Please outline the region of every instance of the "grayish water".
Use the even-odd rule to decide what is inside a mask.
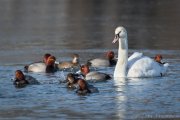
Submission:
[[[180,118],[180,65],[180,43],[179,39],[180,23],[180,0],[140,0],[136,1],[130,0],[113,0],[109,1],[105,0],[52,0],[0,0],[0,7],[0,77],[0,119],[20,119],[24,120],[39,119],[70,119],[74,118],[81,119],[121,119],[158,118]],[[135,51],[143,52],[146,55],[152,57],[157,54],[162,54],[165,60],[170,63],[168,74],[164,77],[137,79],[130,79],[124,80],[120,83],[116,83],[113,79],[106,82],[96,83],[90,83],[99,89],[99,93],[91,94],[87,96],[79,96],[75,94],[75,91],[67,90],[64,85],[58,83],[68,72],[59,71],[54,74],[42,74],[28,73],[39,80],[40,85],[34,85],[19,89],[15,88],[12,83],[11,79],[14,75],[14,71],[18,69],[23,69],[24,65],[32,62],[41,60],[43,54],[47,52],[56,56],[60,61],[69,60],[72,53],[78,53],[80,56],[80,62],[84,63],[89,59],[103,56],[107,50],[114,50],[117,56],[117,45],[112,45],[111,43],[114,36],[114,28],[120,25],[127,27],[130,53],[131,54]],[[101,71],[113,75],[114,67],[98,69]]]

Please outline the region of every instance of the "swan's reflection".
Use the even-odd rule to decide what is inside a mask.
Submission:
[[[125,118],[126,109],[127,105],[126,107],[127,100],[126,91],[127,91],[126,89],[127,83],[127,79],[125,78],[114,78],[114,84],[116,91],[116,96],[115,98],[117,106],[116,105],[117,109],[117,114],[116,114],[118,118],[123,119],[121,118]]]
[[[165,85],[162,86],[162,81],[164,81],[164,79],[163,78],[159,79],[161,78],[114,78],[115,95],[116,109],[116,116],[120,119],[134,119],[148,117],[150,110],[152,113],[157,106],[153,105],[159,103],[159,101],[167,102],[169,100],[165,99],[161,99],[164,98],[162,92],[157,92],[157,90],[165,90],[161,88]],[[160,104],[159,108],[161,106]]]

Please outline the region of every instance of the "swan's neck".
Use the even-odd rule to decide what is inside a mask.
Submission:
[[[119,41],[119,45],[118,56],[118,60],[115,68],[114,75],[115,78],[120,77],[126,77],[126,72],[127,74],[126,70],[128,57],[128,50],[127,37],[123,38],[120,38]]]

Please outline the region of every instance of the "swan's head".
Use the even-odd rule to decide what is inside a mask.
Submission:
[[[118,40],[122,38],[123,40],[123,38],[127,38],[127,32],[125,28],[121,26],[120,26],[116,28],[115,31],[115,37],[112,43],[116,43]]]

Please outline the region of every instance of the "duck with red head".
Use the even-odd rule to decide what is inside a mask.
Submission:
[[[52,73],[56,71],[55,62],[56,58],[53,56],[49,56],[49,54],[45,54],[44,56],[44,60],[43,61],[45,62],[41,62],[33,63],[27,66],[25,66],[25,71],[32,72],[37,72],[48,73]]]
[[[109,59],[110,65],[111,66],[115,66],[117,62],[118,61],[114,58],[115,56],[115,55],[113,51],[108,51],[106,54],[107,58]]]
[[[67,85],[68,88],[72,88],[73,89],[77,88],[77,82],[79,78],[79,75],[77,74],[72,73],[68,73],[65,81]]]
[[[64,82],[67,84],[67,88],[73,89],[77,89],[77,90],[76,92],[80,95],[84,95],[88,93],[93,93],[98,92],[98,89],[93,86],[88,84],[84,79],[80,78],[78,74],[70,73],[68,73],[67,76],[66,80]]]
[[[99,92],[97,88],[93,86],[88,84],[85,80],[80,78],[79,80],[78,78],[77,85],[78,83],[78,88],[76,92],[78,95],[85,95],[89,93],[98,93]]]
[[[57,59],[53,56],[50,56],[47,61],[46,66],[46,68],[45,72],[48,73],[53,73],[57,71],[57,70],[55,66],[55,59]]]
[[[86,95],[87,93],[91,93],[91,91],[89,89],[87,84],[85,80],[81,79],[80,78],[77,82],[79,88],[78,89],[76,92],[78,95]]]
[[[109,80],[107,79],[111,79],[111,77],[107,74],[95,71],[93,71],[91,72],[88,65],[82,65],[81,68],[81,72],[83,75],[85,79],[86,80],[90,80],[95,82]]]
[[[48,53],[46,53],[45,55],[44,53],[43,62],[43,63],[47,63],[48,58],[52,55]]]
[[[155,61],[161,64],[165,64],[166,63],[162,62],[163,57],[161,56],[163,55],[157,54],[154,58]]]
[[[17,87],[23,87],[29,84],[39,84],[39,83],[34,77],[26,75],[25,76],[21,70],[16,70],[15,72],[15,76],[14,85]]]
[[[68,61],[60,62],[57,64],[57,66],[59,69],[63,69],[74,68],[79,67],[79,55],[77,54],[73,54],[72,57],[72,61]]]
[[[106,54],[106,58],[97,58],[89,60],[88,59],[87,65],[94,67],[110,67],[116,65],[116,60],[114,58],[114,52],[112,51],[108,51]]]
[[[46,64],[49,56],[50,58],[51,54],[47,53],[45,55],[44,53],[43,60],[44,61],[35,62],[25,66],[24,69],[26,72],[44,72],[45,68],[46,68]]]

